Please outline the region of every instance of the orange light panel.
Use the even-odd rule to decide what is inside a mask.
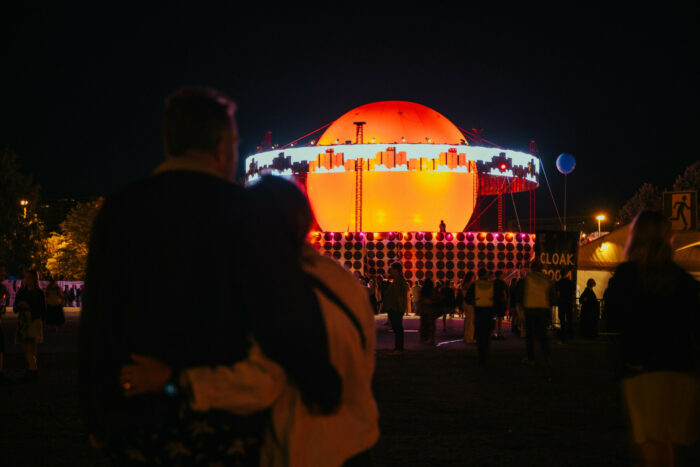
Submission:
[[[415,172],[365,172],[363,176],[362,225],[364,231],[389,232],[402,231],[426,231],[438,226],[442,219],[447,226],[460,230],[466,226],[472,214],[475,203],[474,194],[474,185],[477,181],[477,174],[446,172]],[[317,221],[324,231],[353,231],[355,219],[355,173],[309,173],[307,179],[307,190]]]

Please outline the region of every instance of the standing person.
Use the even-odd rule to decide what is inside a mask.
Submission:
[[[63,291],[64,302],[64,306],[69,307],[73,305],[71,305],[70,296],[70,290],[68,285],[65,285]]]
[[[383,306],[387,313],[394,335],[395,345],[391,355],[401,354],[404,350],[404,330],[402,322],[406,309],[407,285],[403,275],[401,262],[393,262],[390,267],[389,272],[394,281],[388,284],[384,293]]]
[[[76,292],[75,285],[72,285],[68,296],[68,301],[71,307],[75,306],[76,294]]]
[[[494,282],[488,280],[488,271],[482,267],[478,272],[478,279],[472,284],[467,292],[466,301],[474,307],[476,338],[479,364],[484,365],[487,361],[490,348],[490,335],[493,328],[493,323],[495,299],[495,289]]]
[[[81,307],[82,303],[82,299],[83,287],[82,285],[79,285],[75,293],[76,305],[77,307]]]
[[[526,339],[528,331],[525,320],[525,311],[523,307],[523,294],[525,287],[525,280],[530,270],[530,264],[523,264],[520,269],[519,279],[516,285],[516,314],[518,321],[519,336]]]
[[[163,116],[163,135],[166,159],[151,176],[107,196],[94,222],[89,251],[79,333],[79,388],[85,422],[94,446],[101,446],[115,464],[184,465],[211,463],[257,465],[267,415],[258,412],[242,416],[216,411],[180,411],[180,398],[166,392],[127,399],[124,394],[135,389],[129,379],[119,380],[120,367],[132,361],[131,354],[147,355],[166,362],[173,371],[165,374],[177,380],[179,369],[199,365],[232,365],[246,358],[251,349],[249,317],[243,307],[246,266],[240,262],[246,255],[247,196],[243,188],[231,182],[237,163],[238,134],[234,117],[234,104],[215,89],[190,87],[181,89],[166,100]],[[195,271],[206,275],[206,285],[193,308],[190,289],[173,286],[172,277],[188,277]]]
[[[573,338],[574,332],[573,328],[574,324],[573,320],[575,303],[576,286],[573,281],[568,275],[572,273],[572,269],[566,269],[562,278],[556,284],[558,311],[558,316],[560,324],[559,340],[563,343],[568,339]]]
[[[619,265],[608,284],[606,306],[610,313],[618,316],[621,327],[620,348],[623,401],[631,423],[632,439],[642,465],[674,465],[674,446],[694,444],[699,438],[700,420],[700,385],[697,374],[698,363],[694,358],[694,349],[700,335],[700,320],[699,283],[674,262],[670,225],[659,212],[643,211],[633,221],[626,250],[627,261]]]
[[[539,340],[548,363],[550,362],[550,351],[546,328],[546,324],[551,312],[550,308],[554,292],[554,287],[547,275],[542,272],[542,262],[536,261],[531,264],[531,269],[523,281],[522,299],[521,301],[525,319],[526,343],[527,356],[523,359],[523,363],[530,365],[535,365],[534,340]]]
[[[57,326],[65,323],[65,317],[63,307],[63,294],[61,289],[54,278],[51,278],[50,281],[45,290],[47,308],[46,317],[46,324],[49,326]]]
[[[518,308],[518,285],[520,280],[517,276],[512,278],[510,283],[509,290],[509,313],[511,321],[511,330],[513,334],[520,335],[522,325],[519,319]]]
[[[474,305],[467,302],[466,297],[467,293],[475,281],[475,275],[472,271],[468,271],[463,281],[460,288],[465,298],[462,303],[462,308],[464,320],[464,343],[472,344],[476,342],[475,337],[474,312]]]
[[[375,315],[379,313],[379,302],[377,298],[377,294],[378,288],[377,280],[375,276],[372,276],[369,280],[369,285],[368,292],[370,303]]]
[[[9,290],[5,283],[6,273],[6,267],[0,264],[0,385],[8,384],[10,381],[5,375],[3,370],[4,368],[4,335],[1,321],[3,316],[6,312],[6,308],[9,301]]]
[[[494,285],[494,311],[496,318],[496,331],[494,335],[496,339],[502,340],[506,339],[502,333],[502,326],[508,304],[508,299],[509,289],[507,283],[502,279],[503,275],[503,271],[498,270],[495,274]]]
[[[439,302],[433,283],[431,279],[426,279],[421,288],[417,303],[417,307],[420,318],[420,337],[422,342],[429,345],[435,344],[435,322],[437,318]]]
[[[449,314],[451,319],[453,317],[455,300],[454,290],[450,287],[448,282],[446,281],[439,290],[440,298],[440,303],[442,308],[443,328],[443,332],[447,331],[446,323],[447,315]]]
[[[357,280],[333,260],[319,255],[304,239],[313,219],[308,202],[297,186],[277,177],[264,177],[250,191],[252,202],[264,226],[251,230],[261,234],[253,240],[255,260],[249,264],[250,277],[255,278],[269,272],[269,266],[274,265],[276,276],[281,279],[277,287],[270,288],[263,282],[253,280],[252,288],[262,287],[263,296],[253,292],[250,296],[259,306],[251,315],[255,340],[249,357],[233,366],[198,367],[182,369],[180,387],[191,387],[189,403],[192,408],[214,408],[242,414],[260,407],[265,398],[275,398],[260,466],[317,467],[363,466],[372,464],[369,450],[379,436],[377,407],[372,392],[372,381],[376,329],[373,314]],[[136,388],[150,387],[149,391],[137,390],[130,394],[162,391],[164,382],[153,379],[151,369],[163,368],[164,363],[152,358],[139,357],[139,363],[122,367],[122,375],[129,374]],[[323,380],[328,356],[340,376],[338,387]],[[327,349],[315,349],[309,342],[327,338]],[[279,367],[269,359],[269,355],[277,355],[286,371],[280,375]],[[303,380],[294,383],[294,375],[299,371],[305,372]],[[331,410],[321,411],[314,399],[320,397],[321,406]],[[265,380],[250,378],[255,374],[268,375]],[[263,248],[271,243],[275,243],[276,249]],[[305,350],[311,351],[307,356],[299,352]],[[338,402],[334,408],[329,402]]]
[[[421,284],[420,280],[416,280],[410,290],[410,297],[412,308],[414,314],[420,314],[418,307],[418,303],[420,298]]]
[[[39,286],[38,271],[32,270],[25,273],[22,286],[16,295],[13,311],[18,314],[17,330],[15,343],[21,344],[24,353],[28,368],[25,374],[19,382],[28,382],[37,381],[39,377],[37,364],[38,344],[43,343],[43,323],[46,313],[46,303],[44,293]]]
[[[588,339],[595,339],[598,335],[598,327],[600,312],[600,303],[593,289],[596,285],[595,281],[592,279],[588,279],[586,288],[579,298],[581,304],[580,327],[581,336]]]

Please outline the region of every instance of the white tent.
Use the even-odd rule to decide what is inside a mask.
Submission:
[[[618,230],[580,247],[578,254],[578,264],[577,285],[581,291],[585,289],[587,280],[592,277],[597,284],[594,290],[597,296],[601,298],[610,278],[619,264],[625,261],[624,251],[626,246],[631,226],[628,224]],[[693,275],[696,279],[700,281],[700,232],[694,231],[692,232],[676,232],[673,239],[674,257],[675,262]]]

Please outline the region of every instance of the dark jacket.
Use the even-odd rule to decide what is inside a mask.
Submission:
[[[247,242],[244,235],[246,196],[242,188],[213,176],[196,172],[174,171],[159,174],[131,185],[107,198],[94,223],[89,252],[79,337],[80,390],[88,431],[103,435],[166,420],[177,412],[174,402],[165,395],[138,396],[127,400],[121,394],[118,382],[119,371],[133,353],[155,356],[175,368],[221,364],[230,365],[246,357],[248,349],[249,320],[243,311],[241,285],[245,267],[240,262]],[[188,281],[206,285],[196,292],[198,299],[192,302],[193,290]]]
[[[661,370],[689,370],[694,367],[693,354],[693,342],[697,342],[700,323],[700,307],[698,283],[688,273],[672,262],[654,266],[645,274],[636,263],[627,262],[620,265],[608,285],[606,309],[609,315],[617,315],[621,328],[620,352],[623,369],[628,369],[632,366],[640,366],[646,371]]]
[[[15,313],[22,311],[30,314],[32,320],[41,319],[45,317],[46,311],[46,304],[44,292],[38,288],[31,290],[23,286],[16,294],[13,309]],[[26,302],[29,306],[19,306],[19,302]]]

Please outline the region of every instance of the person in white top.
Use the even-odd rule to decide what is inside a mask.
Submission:
[[[331,259],[320,255],[309,244],[302,244],[300,252],[300,263],[307,283],[313,290],[324,320],[330,362],[340,377],[342,388],[337,406],[331,413],[322,413],[304,400],[299,384],[295,384],[281,365],[264,353],[264,347],[254,340],[248,358],[231,367],[223,366],[190,368],[180,371],[176,378],[176,389],[187,395],[192,410],[220,409],[246,415],[271,407],[271,424],[261,452],[261,466],[329,466],[372,465],[370,451],[379,438],[378,411],[371,387],[374,369],[375,329],[374,315],[364,288],[351,274]],[[307,200],[295,185],[278,178],[266,177],[250,191],[253,196],[259,196],[268,210],[261,218],[278,215],[284,219],[281,235],[305,236],[311,225],[310,209]],[[168,389],[168,382],[173,380],[173,372],[162,363],[148,357],[134,356],[135,364],[125,366],[122,371],[128,373],[133,389],[131,395]],[[289,214],[307,210],[309,216]],[[280,202],[268,203],[271,195]]]

